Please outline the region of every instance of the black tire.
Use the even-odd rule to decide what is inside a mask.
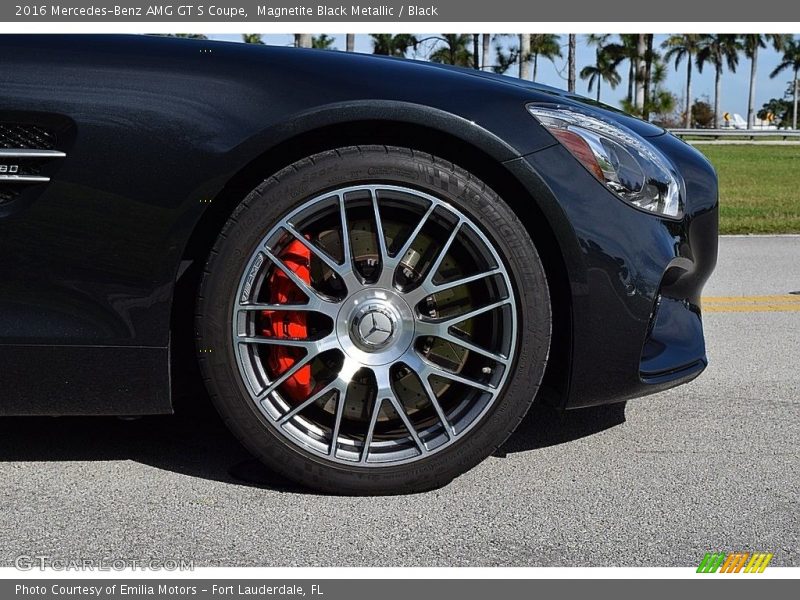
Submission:
[[[196,315],[198,358],[208,391],[223,420],[244,446],[269,468],[305,486],[328,493],[367,495],[413,493],[440,487],[484,460],[506,440],[525,415],[536,396],[547,362],[551,331],[551,311],[545,272],[532,240],[516,215],[498,195],[476,177],[456,165],[432,155],[405,148],[378,146],[359,146],[326,151],[303,159],[268,178],[244,199],[224,226],[207,261],[198,296]],[[479,423],[454,444],[417,462],[376,468],[337,465],[305,451],[279,434],[256,407],[243,382],[236,364],[230,323],[237,287],[248,259],[263,236],[285,213],[308,199],[326,191],[357,183],[388,183],[417,189],[450,203],[480,225],[501,256],[516,288],[518,323],[517,350],[504,391]]]

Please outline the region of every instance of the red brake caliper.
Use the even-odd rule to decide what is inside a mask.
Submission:
[[[306,339],[308,335],[307,314],[301,311],[263,311],[264,325],[261,334],[275,338],[289,338]],[[278,304],[294,303],[305,300],[305,296],[282,270],[275,268],[268,281],[270,302]],[[280,257],[285,265],[305,283],[310,283],[310,250],[300,242],[294,239],[281,253]],[[270,348],[268,359],[268,365],[276,377],[284,373],[306,355],[302,348],[283,346],[275,346]],[[290,399],[298,401],[308,398],[313,387],[310,364],[301,368],[284,382],[283,389]]]

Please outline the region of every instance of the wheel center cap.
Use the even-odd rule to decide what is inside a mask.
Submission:
[[[394,336],[397,325],[397,318],[387,307],[377,304],[369,304],[353,319],[353,327],[354,341],[360,345],[366,350],[377,350],[389,344]]]
[[[388,364],[398,359],[409,347],[413,341],[415,333],[415,321],[413,311],[398,293],[380,288],[369,288],[361,290],[343,302],[337,318],[336,327],[337,338],[342,349],[348,356],[365,365],[374,366]]]

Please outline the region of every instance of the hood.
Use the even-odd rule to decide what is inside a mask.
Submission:
[[[600,115],[609,120],[615,121],[644,137],[655,137],[663,134],[667,131],[661,127],[630,115],[618,109],[592,99],[549,86],[523,80],[513,77],[480,71],[466,68],[419,61],[418,64],[423,64],[450,71],[455,71],[461,74],[482,78],[493,82],[525,89],[532,93],[531,102],[555,102],[562,105],[571,105]]]

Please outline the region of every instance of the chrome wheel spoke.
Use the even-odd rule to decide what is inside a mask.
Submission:
[[[301,278],[280,258],[273,253],[270,249],[266,249],[265,252],[266,256],[310,299],[308,300],[318,299],[322,302],[327,300]]]
[[[346,386],[338,388],[336,404],[336,410],[334,426],[332,431],[329,452],[329,456],[335,456],[338,443],[340,429],[341,427],[344,410],[346,399],[347,387]]]
[[[286,223],[285,228],[292,236],[292,237],[302,244],[318,258],[324,262],[329,268],[338,274],[341,275],[344,270],[343,266],[336,261],[320,248],[309,240],[306,237],[296,230],[294,226]]]
[[[497,392],[497,388],[451,372],[436,365],[429,365],[427,372],[429,376],[436,376],[453,382],[460,383],[473,388],[486,392],[494,393]]]
[[[238,343],[249,344],[259,344],[275,346],[301,348],[307,350],[309,354],[318,354],[334,348],[335,346],[335,341],[331,339],[331,335],[319,340],[300,339],[287,337],[251,336],[240,335],[237,339]]]
[[[242,312],[319,312],[326,312],[321,310],[319,304],[315,302],[311,302],[306,304],[288,304],[266,303],[260,303],[242,304],[237,307],[237,311]]]
[[[463,221],[460,219],[454,226],[452,231],[443,246],[439,250],[435,260],[429,269],[427,274],[422,284],[423,286],[428,287],[432,284],[433,280],[441,265],[451,248],[461,229]]]
[[[297,373],[302,368],[308,364],[315,356],[309,353],[304,357],[296,362],[276,379],[270,382],[267,388],[260,393],[257,398],[258,401],[266,397],[274,391],[288,379]]]
[[[375,401],[367,432],[361,453],[360,462],[365,463],[368,461],[369,455],[369,450],[371,446],[378,418],[382,405],[383,400],[378,396]]]
[[[444,340],[489,359],[495,361],[504,365],[507,364],[507,357],[499,353],[489,350],[460,337],[447,332],[437,336]]]
[[[392,406],[405,427],[409,432],[413,440],[422,454],[427,453],[427,449],[421,440],[416,430],[409,419],[404,407],[396,395],[392,386],[389,368],[374,369],[377,386],[377,397],[385,401],[389,401]]]
[[[408,252],[416,239],[428,221],[430,217],[436,208],[436,204],[432,203],[420,219],[401,248],[399,249],[393,257],[388,258],[387,264],[393,271]]]
[[[374,189],[371,192],[371,197],[375,223],[376,231],[376,235],[377,236],[381,262],[384,266],[389,256],[383,227],[383,223],[380,212],[377,196]]]
[[[511,304],[511,300],[507,298],[483,306],[479,308],[463,313],[440,319],[424,319],[420,320],[420,324],[419,331],[434,331],[433,335],[440,335],[437,332],[445,333],[450,326],[460,323],[502,307]]]
[[[448,437],[453,438],[455,435],[455,430],[446,415],[443,408],[431,386],[430,375],[425,374],[429,372],[426,363],[414,352],[409,352],[403,358],[403,363],[409,368],[416,373],[420,383],[433,409],[441,422]]]
[[[282,425],[289,421],[309,406],[334,390],[336,390],[340,393],[342,393],[337,381],[335,379],[324,386],[318,391],[305,400],[300,404],[292,409],[280,418],[279,423]]]
[[[434,294],[445,292],[453,289],[503,273],[498,267],[493,269],[455,280],[438,284],[432,282],[424,282],[414,289],[406,293],[406,298],[409,304],[413,307],[417,306],[422,300]]]
[[[436,376],[453,382],[460,383],[485,392],[496,392],[497,388],[452,372],[436,364],[424,359],[415,351],[409,351],[403,358],[403,362],[410,368],[416,372],[420,379],[427,381],[430,388],[429,377]],[[433,393],[431,388],[429,394]]]
[[[341,225],[341,236],[343,259],[343,264],[347,266],[351,271],[353,270],[352,251],[345,204],[344,194],[338,194],[339,205],[339,209]]]

